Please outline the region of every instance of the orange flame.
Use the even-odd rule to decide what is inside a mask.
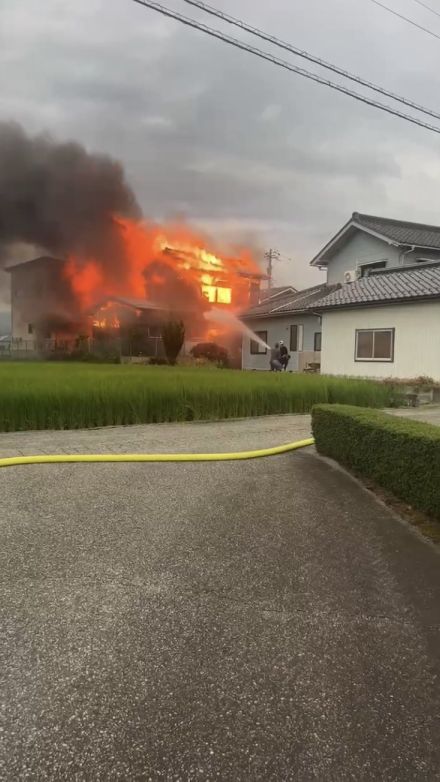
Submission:
[[[104,276],[97,262],[93,260],[87,260],[83,262],[78,258],[74,256],[70,256],[67,262],[65,271],[67,276],[70,280],[71,286],[73,291],[78,298],[83,309],[90,308],[94,302],[95,293],[102,287],[104,280]]]
[[[237,310],[249,304],[249,292],[251,283],[258,284],[261,277],[261,272],[251,252],[243,248],[234,256],[220,253],[212,242],[186,225],[172,225],[160,226],[118,217],[113,217],[115,230],[123,248],[123,258],[117,275],[106,273],[106,258],[82,258],[71,255],[66,266],[66,273],[82,310],[86,311],[101,301],[113,295],[141,298],[153,297],[160,287],[167,288],[167,273],[161,274],[162,268],[174,271],[180,280],[199,298],[201,308],[207,308],[207,302]],[[153,263],[150,275],[145,274]],[[103,319],[96,317],[97,322]]]

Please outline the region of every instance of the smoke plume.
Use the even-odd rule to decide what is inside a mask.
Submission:
[[[135,218],[140,216],[140,210],[133,193],[125,180],[122,166],[110,157],[88,153],[81,145],[71,142],[59,144],[48,135],[29,136],[18,123],[0,123],[0,263],[5,260],[8,247],[17,242],[25,242],[37,246],[51,255],[60,256],[73,252],[86,256],[98,254],[106,256],[111,264],[113,257],[115,265],[120,259],[118,236],[111,219],[112,213]]]

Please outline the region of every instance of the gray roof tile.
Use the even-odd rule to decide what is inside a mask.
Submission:
[[[379,217],[357,213],[353,213],[353,220],[360,225],[366,228],[374,231],[402,245],[414,245],[418,247],[422,247],[436,249],[440,249],[440,226],[436,226]]]
[[[259,317],[278,316],[286,314],[291,314],[306,311],[313,302],[321,299],[327,294],[336,289],[338,285],[328,285],[325,283],[301,291],[286,293],[271,299],[267,299],[243,313],[241,317],[247,319]]]
[[[440,263],[438,262],[416,267],[392,269],[370,275],[355,282],[346,284],[317,301],[315,301],[313,307],[317,310],[365,305],[377,303],[396,303],[404,301],[415,301],[419,299],[440,298]]]

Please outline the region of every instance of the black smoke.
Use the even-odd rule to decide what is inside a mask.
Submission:
[[[104,257],[115,274],[120,263],[122,250],[112,218],[113,214],[136,218],[142,216],[134,194],[126,182],[122,165],[105,155],[92,154],[79,144],[73,142],[59,143],[48,135],[29,136],[19,124],[0,122],[0,263],[6,261],[8,248],[19,241],[38,246],[44,252],[59,257],[71,253]]]

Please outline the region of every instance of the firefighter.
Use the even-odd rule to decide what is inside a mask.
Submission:
[[[280,341],[280,349],[279,347],[280,353],[280,361],[283,371],[286,371],[287,369],[288,364],[290,360],[290,356],[288,350],[283,341]]]

